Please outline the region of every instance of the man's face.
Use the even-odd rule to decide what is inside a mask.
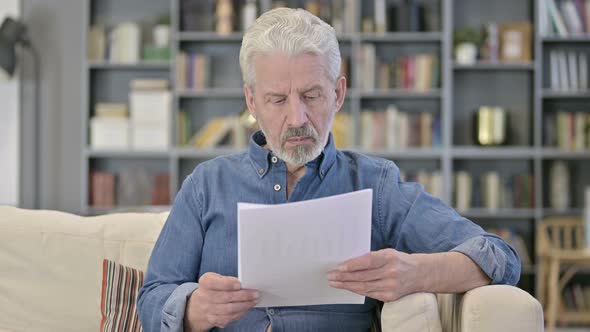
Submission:
[[[327,142],[328,136],[335,114],[343,104],[346,83],[343,77],[339,78],[335,84],[329,80],[327,73],[327,66],[325,57],[309,54],[303,54],[292,57],[288,57],[282,53],[256,55],[254,62],[254,66],[256,82],[253,91],[245,85],[244,89],[249,110],[257,120],[260,127],[266,137],[272,151],[280,158],[289,164],[302,165],[318,156]]]

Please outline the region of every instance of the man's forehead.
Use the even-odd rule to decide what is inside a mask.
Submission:
[[[256,89],[264,95],[286,95],[290,93],[292,88],[295,88],[296,92],[301,93],[318,90],[324,90],[324,86],[322,85],[317,81],[312,82],[309,84],[303,85],[300,87],[292,87],[289,85],[284,86],[276,85],[268,85],[255,83]]]

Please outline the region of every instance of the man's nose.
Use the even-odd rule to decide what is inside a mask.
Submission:
[[[306,105],[298,98],[293,98],[289,106],[287,123],[289,127],[296,128],[300,128],[308,122],[308,118],[307,114],[308,110]]]

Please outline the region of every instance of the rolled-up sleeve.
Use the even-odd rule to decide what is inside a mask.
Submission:
[[[398,168],[392,163],[387,163],[384,169],[378,193],[378,204],[377,209],[379,225],[382,229],[383,236],[382,240],[386,247],[409,253],[429,253],[454,251],[463,253],[472,259],[484,272],[491,279],[493,284],[506,284],[515,285],[519,280],[521,267],[520,260],[515,250],[502,239],[483,230],[480,226],[461,216],[453,209],[437,198],[425,192],[422,185],[400,181]]]
[[[196,282],[199,270],[204,233],[201,227],[198,198],[195,191],[195,183],[190,175],[184,182],[176,197],[171,211],[152,252],[148,265],[143,286],[138,295],[138,307],[139,317],[143,328],[146,332],[165,331],[183,331],[183,321],[187,299],[198,286]]]

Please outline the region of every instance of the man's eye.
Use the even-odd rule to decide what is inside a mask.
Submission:
[[[313,100],[319,97],[319,93],[310,93],[312,94],[307,94],[303,97],[305,97],[305,99],[309,100]]]
[[[285,102],[285,98],[272,98],[271,101],[274,104],[281,104]]]

